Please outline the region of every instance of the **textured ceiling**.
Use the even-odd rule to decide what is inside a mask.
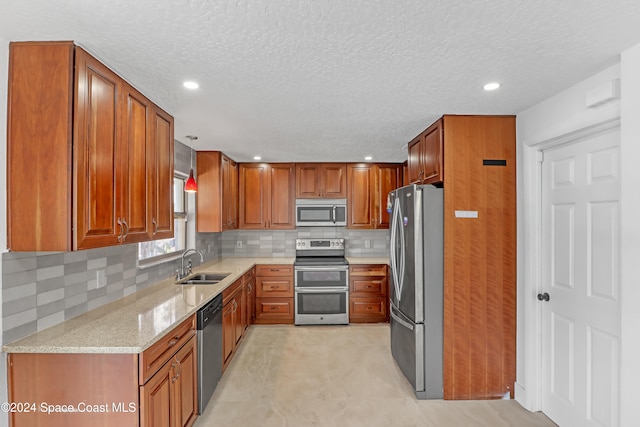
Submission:
[[[640,0],[376,0],[110,0],[0,0],[0,36],[8,40],[73,40],[87,49],[175,117],[175,138],[199,150],[221,150],[240,162],[260,153],[265,161],[359,161],[369,153],[376,161],[405,161],[406,143],[442,114],[514,114],[617,62],[619,53],[640,42]],[[489,81],[500,81],[503,87],[495,92],[483,92],[480,86]],[[181,86],[187,78],[201,83],[198,91],[188,91]],[[200,138],[193,144],[184,136],[194,134]]]

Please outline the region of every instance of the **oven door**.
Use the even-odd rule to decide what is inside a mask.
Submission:
[[[342,324],[349,324],[348,301],[348,288],[342,288],[323,288],[296,290],[295,295],[295,325]]]
[[[349,283],[348,274],[348,265],[339,265],[335,266],[294,266],[295,278],[295,289],[301,289],[336,288],[348,288]]]

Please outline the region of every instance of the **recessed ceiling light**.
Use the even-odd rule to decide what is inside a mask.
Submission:
[[[261,160],[261,156],[254,156],[253,159],[256,160]]]
[[[188,89],[197,89],[199,88],[199,84],[193,81],[185,81],[183,84],[184,87]]]
[[[372,160],[372,156],[366,156],[363,158],[367,161],[368,161]]]
[[[492,91],[497,89],[500,87],[500,83],[496,82],[491,82],[484,85],[483,88],[486,91]]]

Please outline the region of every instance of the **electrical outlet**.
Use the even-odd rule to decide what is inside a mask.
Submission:
[[[211,252],[211,244],[207,244],[207,254],[210,254]]]
[[[365,248],[369,249],[371,246],[371,240],[367,239],[366,238],[364,242],[365,244]]]
[[[243,241],[240,240],[236,241],[236,248],[240,248],[244,247],[242,246],[242,242]]]
[[[106,286],[107,282],[106,275],[106,271],[103,269],[101,269],[96,271],[96,289]]]

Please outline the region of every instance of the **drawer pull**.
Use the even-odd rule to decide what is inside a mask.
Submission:
[[[274,290],[279,289],[279,286],[277,285],[273,285],[269,287],[271,288],[270,289]]]
[[[278,310],[278,307],[277,306],[274,306],[270,307],[270,310]]]
[[[177,336],[169,342],[169,347],[174,347],[172,346],[176,345],[179,340],[179,337]]]
[[[279,269],[270,269],[271,272],[278,272],[281,270]]]

